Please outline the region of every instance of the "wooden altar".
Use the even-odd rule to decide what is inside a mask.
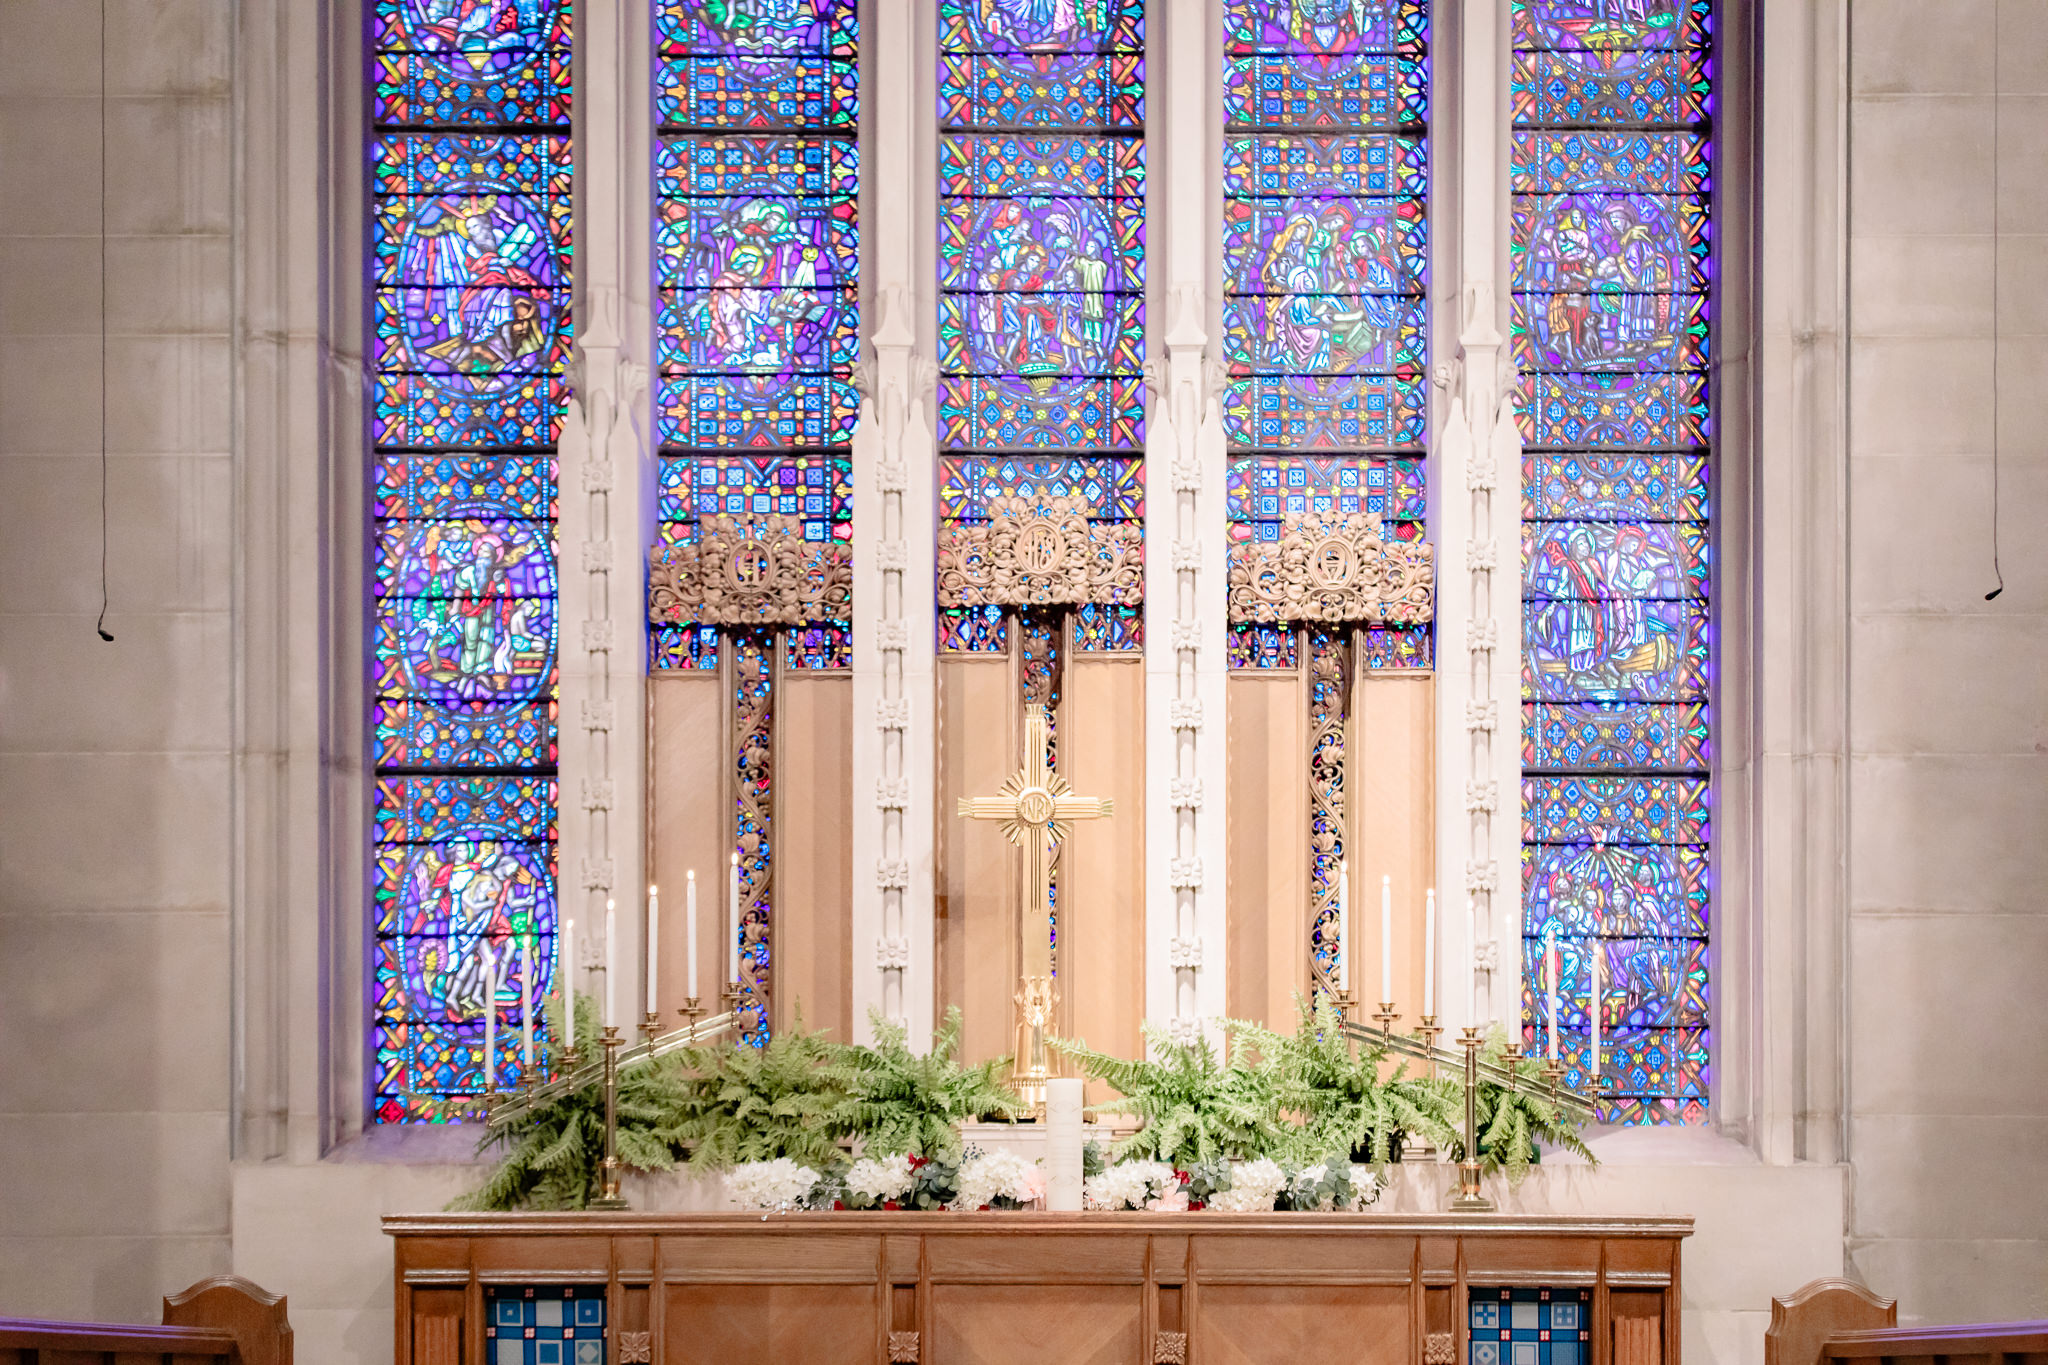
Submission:
[[[814,1365],[998,1365],[1286,1362],[1358,1362],[1362,1365],[1679,1365],[1680,1241],[1691,1232],[1691,1219],[1343,1214],[843,1213],[817,1214],[422,1214],[385,1217],[395,1248],[397,1365],[501,1365],[485,1310],[514,1286],[548,1286],[603,1299],[604,1360],[612,1365],[731,1365],[793,1361]],[[1534,1330],[1554,1295],[1581,1326],[1575,1333]],[[1480,1332],[1481,1355],[1469,1349],[1475,1317],[1500,1326]]]

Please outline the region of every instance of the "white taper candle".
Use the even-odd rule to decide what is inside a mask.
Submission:
[[[1596,918],[1594,935],[1588,940],[1590,987],[1589,1014],[1590,1034],[1590,1074],[1596,1081],[1601,1073],[1602,990],[1603,952]]]
[[[565,1051],[575,1050],[575,998],[573,973],[575,924],[573,918],[565,921],[559,943],[558,982],[563,1005],[561,1024]]]
[[[1337,985],[1340,993],[1348,993],[1351,987],[1354,938],[1349,920],[1349,892],[1348,859],[1340,859],[1338,878],[1336,928],[1339,950],[1337,961]]]
[[[1425,918],[1425,959],[1423,1015],[1433,1017],[1435,1013],[1434,995],[1438,968],[1437,957],[1436,908],[1434,891],[1431,887],[1426,893]]]
[[[727,939],[728,956],[727,973],[729,984],[736,988],[740,980],[741,882],[739,853],[735,850],[730,859],[729,898],[729,917]]]
[[[619,1022],[617,1002],[616,979],[618,975],[619,959],[616,949],[617,941],[615,903],[612,898],[607,898],[605,917],[605,983],[602,1024],[607,1027],[616,1026]]]
[[[1383,875],[1380,911],[1381,993],[1380,999],[1382,1003],[1392,1003],[1395,998],[1393,994],[1392,905],[1390,875]]]
[[[1475,1029],[1480,1025],[1477,981],[1480,956],[1476,912],[1476,900],[1468,896],[1467,915],[1467,934],[1471,957],[1468,966],[1468,997],[1467,1024]]]
[[[483,1011],[484,1033],[481,1074],[481,1086],[484,1093],[494,1092],[497,1088],[494,1080],[496,993],[497,982],[495,958],[487,938],[479,938],[478,952],[483,974]]]
[[[686,989],[688,996],[694,999],[699,997],[698,962],[698,916],[697,887],[694,868],[686,873]]]
[[[1544,979],[1545,983],[1547,1031],[1546,1057],[1553,1062],[1558,1056],[1557,1016],[1558,1010],[1558,946],[1555,923],[1546,927],[1544,938]]]
[[[659,1015],[658,998],[658,968],[659,910],[658,887],[651,883],[648,889],[645,955],[645,1010],[649,1016]]]
[[[533,1043],[532,1020],[534,960],[533,941],[530,935],[519,939],[520,955],[521,1055],[523,1067],[530,1070],[533,1064]]]

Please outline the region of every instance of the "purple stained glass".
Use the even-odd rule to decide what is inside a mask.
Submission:
[[[1702,699],[1706,693],[1707,609],[1703,602],[1614,599],[1525,600],[1523,609],[1524,641],[1523,698],[1529,701],[1673,701]]]
[[[1708,551],[1704,529],[1696,525],[1642,521],[1546,521],[1524,525],[1522,551],[1525,598],[1682,600],[1707,597],[1709,585]]]
[[[1073,637],[1076,650],[1082,652],[1142,652],[1144,644],[1144,620],[1142,607],[1085,604],[1075,610],[1073,617]]]
[[[938,494],[940,513],[945,520],[985,520],[990,514],[990,499],[1000,496],[1070,496],[1082,498],[1092,519],[1140,521],[1144,514],[1143,461],[1132,456],[1069,457],[948,455],[940,458]]]
[[[852,667],[852,636],[844,627],[829,625],[816,625],[785,631],[785,666],[790,670],[813,671],[846,671]]]
[[[1708,464],[1702,456],[1620,452],[1577,452],[1564,454],[1528,453],[1522,462],[1523,518],[1529,520],[1563,519],[1625,521],[1642,520],[1704,522],[1709,513]]]
[[[665,132],[691,128],[853,128],[858,118],[857,12],[854,6],[833,0],[783,0],[779,3],[704,3],[700,0],[658,0],[655,9],[655,114]]]
[[[1596,924],[1620,923],[1624,912],[1631,932],[1667,938],[1706,938],[1708,930],[1708,849],[1702,844],[1657,845],[1578,842],[1567,844],[1523,844],[1523,898],[1529,935],[1538,938],[1552,930],[1565,937],[1584,937],[1595,932]]]
[[[1596,774],[1532,775],[1524,777],[1522,794],[1523,842],[1530,844],[1577,844],[1603,840],[1622,843],[1707,845],[1710,833],[1709,786],[1704,776],[1652,777]]]
[[[375,948],[369,1002],[375,1059],[369,1095],[378,1122],[440,1118],[432,1103],[480,1089],[482,1018],[492,1011],[505,1031],[496,1082],[516,1080],[520,1000],[546,994],[556,916],[557,606],[555,450],[565,394],[572,247],[571,10],[568,0],[377,0],[371,9],[368,270],[372,399],[369,740],[377,778],[371,815]],[[486,945],[505,961],[495,991],[483,972]]]
[[[1711,753],[1703,703],[1616,703],[1590,701],[1523,705],[1523,766],[1530,771],[1567,771],[1583,769],[1699,769],[1707,767]]]
[[[1246,624],[1231,627],[1229,639],[1229,666],[1233,668],[1292,669],[1298,667],[1299,648],[1298,629],[1282,625]]]
[[[720,648],[720,632],[716,626],[683,625],[670,623],[651,623],[649,629],[650,671],[716,671],[719,666]]]
[[[1004,653],[1008,647],[1008,624],[1002,607],[991,605],[982,607],[943,609],[937,613],[937,648],[942,652],[979,653]]]
[[[1231,379],[1223,397],[1224,436],[1234,449],[1225,502],[1232,541],[1278,540],[1287,515],[1379,515],[1389,538],[1421,538],[1427,501],[1426,474],[1421,458],[1384,458],[1386,452],[1421,451],[1427,437],[1428,303],[1428,11],[1422,0],[1371,0],[1349,5],[1310,0],[1225,0],[1225,69],[1223,350]],[[1373,631],[1355,662],[1364,669],[1428,668],[1434,656],[1429,630],[1425,628]],[[1245,629],[1233,633],[1231,667],[1296,667],[1291,632]]]

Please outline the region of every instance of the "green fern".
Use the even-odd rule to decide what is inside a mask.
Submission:
[[[1515,1090],[1496,1082],[1482,1079],[1476,1098],[1480,1159],[1485,1172],[1504,1171],[1511,1187],[1518,1187],[1541,1156],[1538,1139],[1573,1152],[1591,1163],[1597,1162],[1578,1134],[1579,1121],[1549,1099],[1540,1059],[1523,1056],[1514,1071],[1523,1083]],[[1505,1067],[1506,1034],[1497,1026],[1491,1030],[1480,1054],[1493,1065]]]
[[[792,1027],[776,1032],[763,1047],[732,1040],[680,1053],[678,1098],[656,1131],[661,1139],[687,1152],[693,1170],[719,1170],[741,1163],[788,1157],[821,1170],[838,1155],[838,1141],[852,1131],[849,1096],[826,1075],[827,1064],[838,1049],[819,1033],[805,1033],[799,1018]]]
[[[1261,1155],[1274,1149],[1282,1135],[1275,1104],[1262,1075],[1238,1061],[1222,1063],[1205,1037],[1191,1044],[1176,1043],[1155,1027],[1146,1026],[1149,1057],[1130,1061],[1093,1050],[1078,1042],[1056,1039],[1050,1045],[1079,1064],[1086,1074],[1109,1085],[1123,1098],[1091,1107],[1096,1111],[1128,1112],[1143,1121],[1140,1130],[1114,1145],[1112,1153],[1117,1160],[1133,1157],[1166,1161],[1178,1168]]]
[[[1291,1036],[1243,1020],[1226,1023],[1241,1048],[1256,1052],[1261,1080],[1277,1107],[1298,1120],[1278,1127],[1273,1156],[1284,1162],[1312,1164],[1337,1151],[1381,1165],[1391,1160],[1397,1133],[1443,1146],[1454,1139],[1453,1111],[1462,1101],[1459,1085],[1446,1079],[1408,1076],[1405,1061],[1382,1080],[1385,1049],[1355,1044],[1341,1032],[1341,1016],[1327,1000],[1313,1005],[1297,996],[1297,1027]]]
[[[836,1049],[821,1074],[848,1097],[848,1128],[863,1135],[867,1155],[913,1154],[922,1158],[959,1160],[963,1150],[957,1125],[987,1118],[1015,1119],[1024,1111],[1020,1097],[1001,1078],[1011,1059],[1004,1057],[969,1067],[958,1062],[961,1010],[949,1007],[927,1053],[917,1054],[907,1044],[907,1030],[873,1010],[870,1017],[876,1043]]]
[[[478,1189],[453,1201],[448,1207],[461,1210],[582,1209],[598,1194],[603,1146],[603,1087],[594,1083],[533,1108],[514,1122],[487,1130],[479,1142],[479,1154],[498,1148],[509,1149]],[[628,1065],[619,1072],[617,1111],[617,1156],[625,1166],[642,1171],[669,1169],[676,1163],[673,1147],[659,1135],[664,1119],[681,1097],[674,1067],[659,1060]],[[596,1010],[588,997],[578,995],[575,1005],[579,1037],[595,1037]],[[561,995],[550,996],[549,1021],[560,1017]],[[557,1055],[557,1040],[550,1024],[547,1047]]]

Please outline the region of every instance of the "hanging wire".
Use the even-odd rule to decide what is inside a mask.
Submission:
[[[2000,173],[1999,148],[2002,102],[1998,67],[2000,61],[1998,14],[1999,4],[1993,3],[1993,101],[1992,146],[1993,210],[1992,239],[1993,251],[1992,332],[1993,350],[1991,372],[1993,395],[1992,409],[1993,481],[1991,505],[1991,546],[1996,587],[1984,595],[1986,602],[1996,599],[2004,589],[2000,559],[1999,528],[2001,446],[2000,433],[2000,365],[2001,234],[1999,216],[1999,195]]]
[[[113,642],[114,636],[104,627],[109,605],[108,547],[108,500],[109,470],[107,430],[108,388],[108,331],[107,134],[107,45],[106,0],[99,0],[99,265],[100,361],[99,438],[101,465],[101,535],[100,560],[102,603],[95,630],[102,641]]]

